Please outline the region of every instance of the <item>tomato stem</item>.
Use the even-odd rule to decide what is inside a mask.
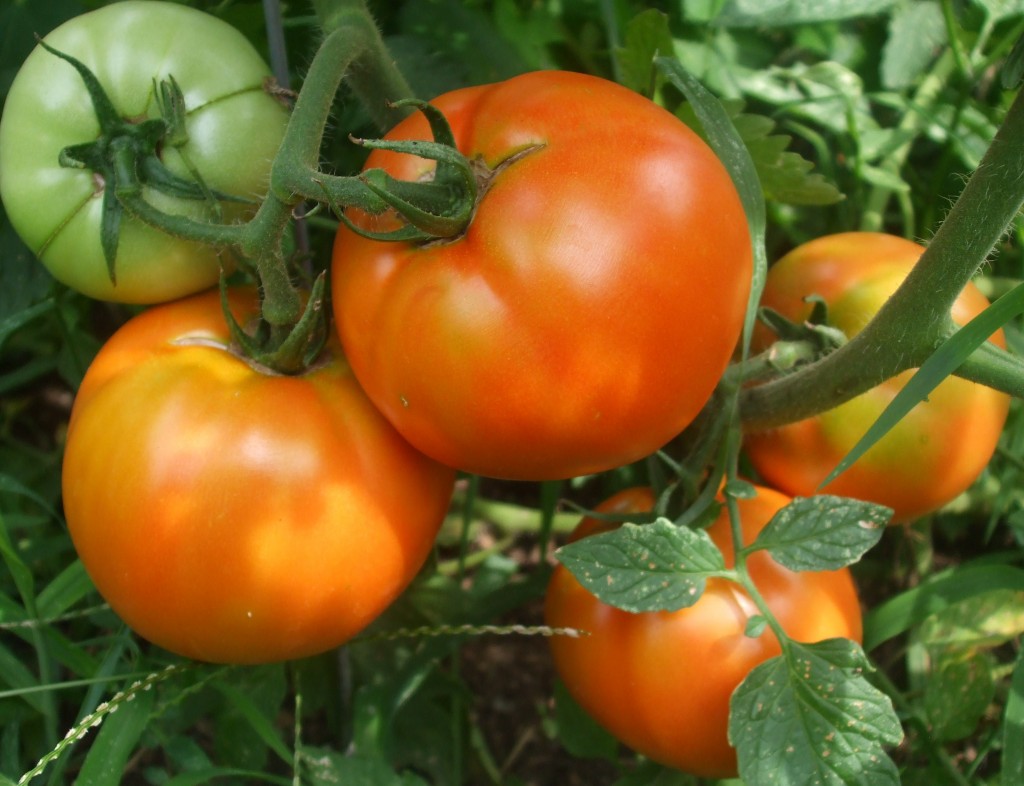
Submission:
[[[957,328],[950,315],[952,304],[1019,212],[1024,201],[1024,94],[1017,94],[992,144],[928,247],[904,282],[865,328],[842,347],[798,371],[743,391],[740,398],[743,423],[748,430],[760,430],[797,421],[832,408],[906,370],[920,366]],[[1024,360],[987,344],[953,373],[1018,397],[1024,397]]]

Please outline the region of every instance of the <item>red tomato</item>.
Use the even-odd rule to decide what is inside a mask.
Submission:
[[[87,372],[72,411],[63,468],[64,505],[70,534],[83,563],[103,597],[134,631],[164,648],[186,656],[213,662],[257,663],[309,656],[343,643],[379,615],[409,583],[428,555],[449,503],[454,473],[413,450],[378,413],[358,387],[336,342],[332,342],[319,365],[300,377],[279,376],[256,368],[233,352],[216,291],[157,307],[130,320],[105,345]],[[232,306],[242,324],[255,313],[252,299],[236,295]]]
[[[950,376],[863,457],[822,490],[819,485],[851,449],[914,373],[910,370],[832,410],[792,425],[746,436],[746,450],[757,472],[771,485],[795,497],[827,493],[875,502],[895,509],[894,522],[906,522],[944,506],[969,487],[990,461],[1007,417],[1009,397],[984,386]],[[790,252],[771,267],[761,302],[795,321],[807,318],[812,307],[803,298],[818,293],[828,305],[829,321],[850,336],[861,330],[902,282],[924,250],[921,246],[902,238],[878,233],[844,233],[815,239]],[[970,283],[953,306],[953,319],[962,325],[987,307],[989,301]],[[1001,330],[991,337],[994,343],[1005,346]],[[759,335],[762,348],[771,338],[765,330]]]
[[[694,606],[674,612],[629,613],[600,602],[563,566],[556,567],[546,596],[545,617],[548,626],[580,628],[591,634],[578,638],[552,636],[551,645],[557,672],[576,701],[605,728],[634,750],[660,763],[703,777],[731,777],[737,774],[736,756],[727,739],[729,703],[733,691],[754,667],[781,652],[777,640],[769,628],[757,639],[745,636],[747,621],[758,612],[752,600],[736,583],[710,578],[704,593]],[[848,570],[795,573],[779,565],[766,552],[757,552],[747,561],[752,579],[788,635],[801,642],[814,642],[839,636],[860,640],[862,630],[858,598]],[[775,512],[789,502],[789,498],[768,488],[758,488],[757,497],[739,502],[744,542],[751,543]],[[598,511],[623,513],[645,511],[653,508],[653,497],[648,489],[629,489],[607,500]],[[732,536],[725,508],[707,531],[732,567]],[[616,525],[584,518],[573,537],[584,537]]]
[[[556,479],[604,470],[648,456],[681,431],[703,406],[728,363],[742,326],[751,278],[751,245],[742,206],[727,172],[709,148],[677,118],[638,94],[594,76],[546,71],[445,94],[433,102],[449,119],[460,151],[493,170],[504,165],[484,190],[470,228],[458,239],[420,244],[375,242],[342,227],[337,237],[333,267],[333,302],[341,339],[356,375],[375,404],[408,440],[436,460],[474,473],[511,479]],[[414,156],[375,151],[366,162],[406,181],[430,177],[434,164]],[[416,114],[387,134],[390,139],[430,139],[426,120]],[[392,229],[395,219],[352,215],[365,228]]]

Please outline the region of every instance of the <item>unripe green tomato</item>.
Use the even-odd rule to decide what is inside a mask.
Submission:
[[[110,278],[100,239],[103,197],[108,184],[88,169],[62,167],[58,159],[63,148],[96,140],[101,130],[83,79],[72,65],[37,46],[23,64],[12,83],[0,122],[0,198],[16,233],[59,281],[93,298],[130,303],[157,303],[208,288],[217,282],[222,259],[218,249],[168,235],[126,214],[122,215],[115,266],[116,285]],[[209,189],[253,200],[267,191],[270,165],[282,139],[289,113],[266,89],[271,73],[256,50],[238,30],[212,16],[176,3],[127,0],[72,18],[43,39],[51,46],[80,60],[95,74],[121,118],[139,120],[159,116],[153,84],[173,76],[184,92],[188,141],[179,149],[167,144],[160,149],[161,160],[174,174],[192,180],[184,153]],[[174,197],[145,188],[144,198],[167,213],[211,219],[210,206],[204,202]],[[222,221],[238,220],[254,212],[254,206],[224,203]]]

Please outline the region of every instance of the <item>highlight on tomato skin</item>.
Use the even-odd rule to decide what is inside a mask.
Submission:
[[[826,493],[878,503],[894,509],[893,523],[906,523],[941,508],[969,488],[990,462],[1008,417],[1009,396],[988,387],[955,377],[948,377],[860,459],[826,487],[820,486],[914,373],[909,370],[846,403],[824,413],[793,424],[745,436],[744,449],[756,471],[767,484],[795,497]],[[912,241],[883,233],[851,232],[819,237],[792,250],[770,267],[761,302],[795,322],[808,318],[811,306],[805,299],[815,293],[827,303],[829,321],[850,336],[857,334],[902,282],[925,249]],[[962,325],[985,309],[990,303],[975,285],[970,282],[955,302],[952,319]],[[761,325],[755,335],[755,347],[766,348],[773,336]],[[1006,347],[1001,329],[990,338],[995,345]]]
[[[641,95],[599,77],[556,71],[526,73],[503,82],[453,91],[431,101],[449,120],[460,152],[493,168],[530,149],[490,180],[466,233],[456,240],[423,244],[378,242],[342,227],[337,234],[332,269],[333,302],[339,334],[357,377],[379,409],[413,445],[442,463],[479,475],[518,480],[560,479],[608,470],[651,455],[682,431],[701,410],[731,359],[742,325],[750,288],[753,255],[744,210],[728,173],[709,147],[678,118]],[[376,149],[365,163],[413,182],[430,174],[434,162]],[[430,139],[428,123],[416,113],[390,131],[387,139]],[[388,216],[374,218],[352,211],[350,218],[364,229],[389,230]]]
[[[727,740],[730,695],[754,667],[780,652],[778,641],[768,628],[757,639],[746,636],[747,621],[759,611],[738,584],[711,578],[696,605],[674,612],[629,613],[605,604],[589,593],[563,565],[553,571],[545,599],[545,622],[552,627],[571,627],[589,632],[582,637],[554,636],[549,640],[555,667],[570,694],[595,720],[627,746],[659,763],[702,777],[729,778],[737,775],[736,753]],[[795,573],[779,565],[766,552],[756,552],[747,562],[753,580],[789,637],[805,643],[838,637],[862,640],[860,602],[849,570]],[[738,500],[744,540],[748,544],[790,498],[772,489],[756,486],[756,497]],[[650,488],[632,488],[611,497],[595,510],[602,513],[646,512],[654,506]],[[732,536],[725,508],[707,531],[732,566]],[[590,535],[617,525],[584,518],[575,532]]]
[[[374,408],[356,382],[335,339],[330,342],[325,357],[306,374],[292,377],[262,372],[232,352],[217,291],[152,308],[127,322],[102,348],[86,374],[72,409],[63,467],[63,497],[69,532],[82,562],[105,601],[140,636],[179,655],[216,663],[261,663],[305,657],[336,647],[369,625],[407,586],[429,555],[449,504],[455,473],[412,449]],[[255,297],[235,291],[231,308],[241,323],[255,314]]]

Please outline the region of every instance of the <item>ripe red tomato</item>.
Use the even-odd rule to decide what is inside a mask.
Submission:
[[[474,473],[511,479],[555,479],[605,470],[649,455],[686,427],[706,401],[729,361],[741,328],[750,286],[751,246],[743,209],[727,172],[709,148],[677,118],[638,94],[594,76],[546,71],[445,94],[433,102],[449,119],[460,151],[493,169],[536,147],[498,172],[480,198],[473,222],[461,238],[420,244],[375,242],[342,227],[337,236],[333,266],[333,302],[341,339],[356,375],[376,405],[408,440],[436,460]],[[432,161],[376,150],[366,162],[406,181],[431,177]],[[387,134],[390,139],[430,139],[427,122],[416,114]],[[351,217],[365,228],[392,229],[393,217],[373,218],[357,213]]]
[[[302,376],[282,376],[256,369],[233,352],[216,291],[156,307],[127,322],[104,346],[89,369],[76,398],[69,426],[63,469],[64,506],[71,537],[83,563],[101,594],[136,633],[169,650],[199,660],[239,663],[267,662],[308,656],[340,644],[371,622],[409,583],[428,555],[449,503],[454,473],[411,448],[373,407],[355,381],[336,342],[332,342],[320,364]],[[242,324],[255,313],[253,299],[235,295],[232,307]]]
[[[944,506],[971,485],[991,459],[1006,419],[1010,397],[984,386],[950,376],[864,456],[821,491],[879,503],[895,509],[894,522],[906,522]],[[844,233],[819,238],[794,249],[770,268],[761,303],[796,321],[807,318],[812,307],[803,298],[818,293],[828,305],[829,321],[851,336],[859,332],[901,283],[924,250],[920,245],[901,238],[878,233]],[[746,450],[755,468],[767,483],[793,496],[810,496],[818,492],[820,484],[850,450],[912,375],[910,370],[832,410],[797,423],[746,436]],[[970,283],[953,306],[953,319],[961,325],[988,307],[988,300]],[[762,347],[771,341],[767,330],[758,337]],[[1005,347],[1001,330],[990,340]]]
[[[600,602],[563,565],[555,568],[546,595],[545,618],[548,626],[580,628],[591,635],[580,637],[552,636],[551,645],[557,672],[576,701],[605,728],[634,750],[660,763],[703,777],[733,777],[737,771],[736,755],[727,738],[729,703],[733,691],[754,667],[781,652],[777,640],[769,628],[757,639],[744,635],[748,619],[758,613],[752,600],[736,583],[710,578],[700,599],[692,607],[673,612],[629,613]],[[766,552],[757,552],[748,559],[750,574],[788,636],[806,643],[840,636],[860,640],[862,629],[858,598],[848,570],[795,573],[779,565]],[[757,488],[757,497],[739,502],[744,542],[751,542],[775,512],[789,502],[789,498],[769,488]],[[648,511],[654,506],[649,489],[629,489],[607,500],[598,511],[622,513]],[[725,508],[707,531],[732,567],[732,537]],[[584,518],[572,538],[585,537],[616,525]]]

